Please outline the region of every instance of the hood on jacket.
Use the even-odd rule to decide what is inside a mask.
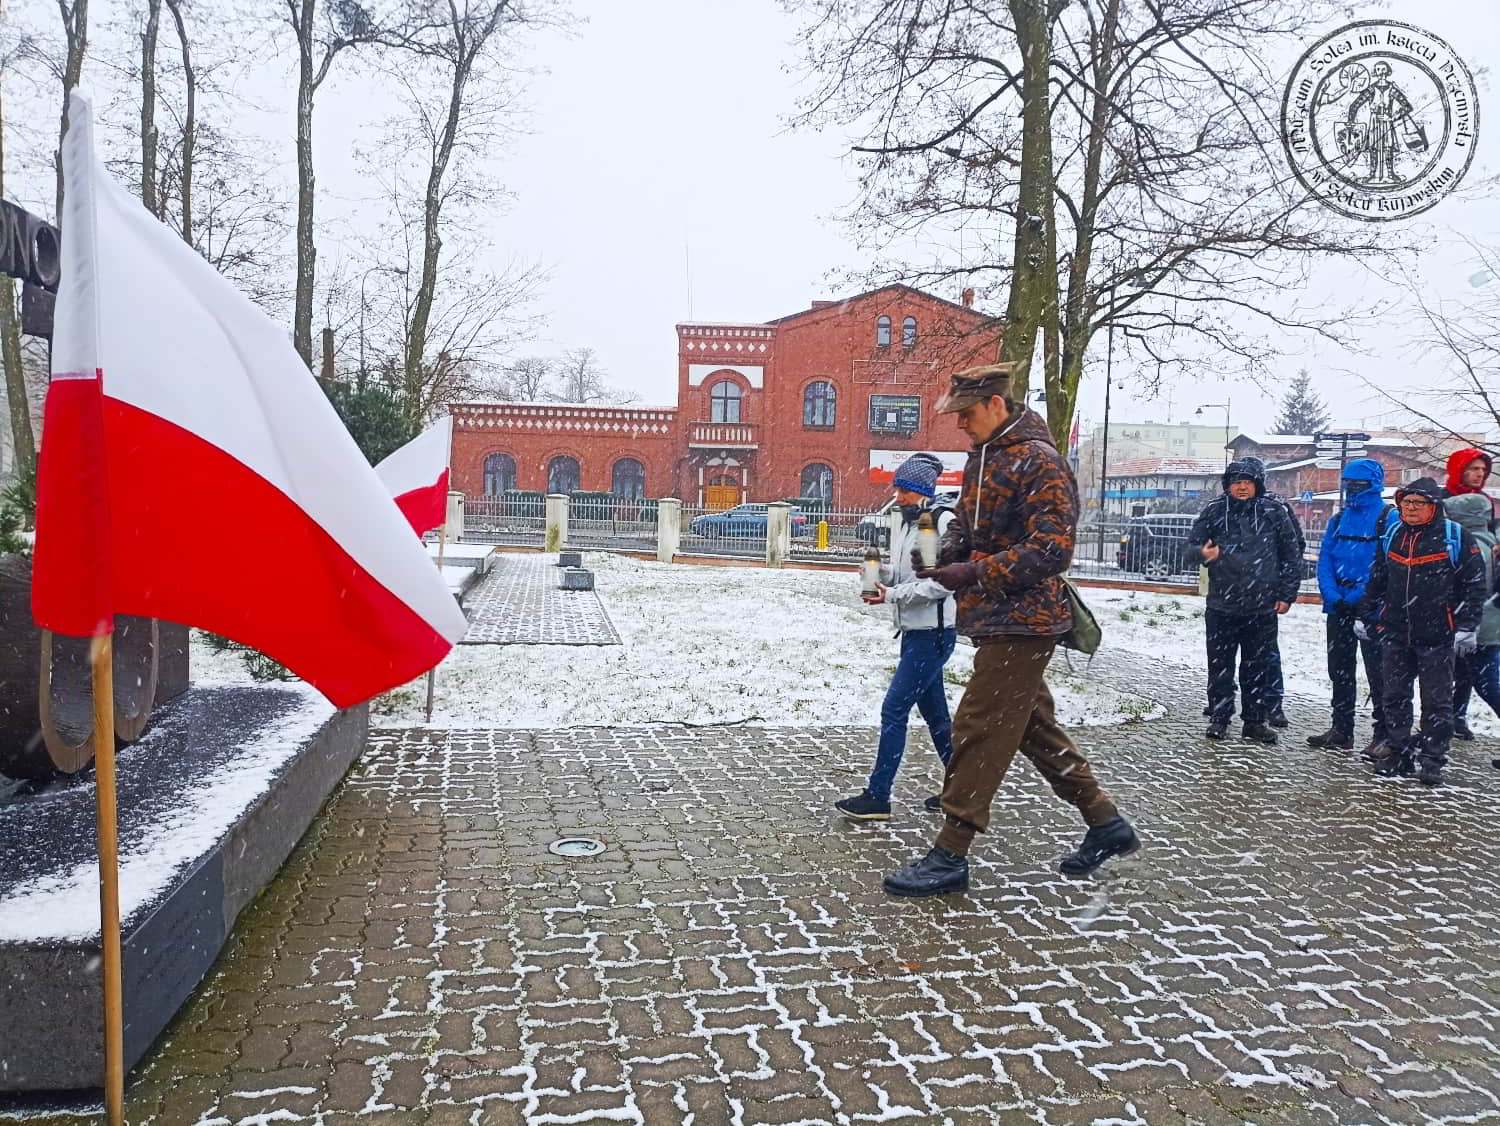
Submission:
[[[1446,485],[1448,494],[1454,496],[1480,491],[1465,486],[1462,482],[1462,475],[1465,469],[1476,460],[1482,460],[1486,468],[1486,485],[1493,465],[1491,456],[1480,449],[1467,448],[1456,451],[1450,455],[1446,463],[1447,471]]]
[[[1256,497],[1264,496],[1266,491],[1264,462],[1252,456],[1240,458],[1230,462],[1226,467],[1222,476],[1222,483],[1224,491],[1227,495],[1231,480],[1236,477],[1249,477],[1254,483]]]
[[[1472,532],[1487,532],[1492,515],[1492,507],[1488,497],[1478,493],[1469,493],[1447,499],[1444,503],[1446,516]]]
[[[1370,482],[1370,487],[1351,497],[1346,494],[1342,496],[1343,503],[1350,508],[1375,508],[1383,505],[1384,471],[1379,462],[1368,458],[1360,458],[1349,461],[1344,468],[1342,480],[1357,480]],[[1339,488],[1343,492],[1342,481]]]
[[[1412,483],[1401,487],[1395,493],[1395,501],[1398,506],[1405,496],[1418,495],[1424,497],[1440,508],[1444,504],[1442,491],[1435,480],[1429,477],[1423,477]]]

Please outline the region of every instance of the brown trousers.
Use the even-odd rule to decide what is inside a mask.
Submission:
[[[1018,749],[1034,764],[1058,796],[1077,807],[1089,827],[1103,824],[1118,814],[1111,800],[1100,787],[1089,764],[1055,718],[1054,703],[1043,676],[1058,639],[1049,637],[1016,637],[983,642],[977,646],[973,672],[953,720],[953,753],[947,768],[941,801],[946,820],[936,845],[959,855],[967,854],[976,833],[987,830],[991,803]]]

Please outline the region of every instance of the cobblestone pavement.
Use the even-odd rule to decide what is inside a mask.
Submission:
[[[464,607],[471,620],[463,644],[525,644],[620,645],[620,638],[596,591],[559,591],[555,555],[502,553],[490,572],[465,598]]]
[[[887,899],[879,877],[923,850],[937,826],[919,805],[937,778],[929,745],[915,737],[890,824],[856,827],[830,814],[830,801],[859,789],[874,737],[870,730],[651,729],[381,733],[279,879],[242,919],[228,953],[132,1083],[132,1124],[573,1123],[1010,1123],[1500,1123],[1500,909],[1487,748],[1462,748],[1451,785],[1437,792],[1372,777],[1351,755],[1198,740],[1200,679],[1104,659],[1095,666],[1102,678],[1165,695],[1179,710],[1163,722],[1087,733],[1082,740],[1120,803],[1136,818],[1147,847],[1092,880],[1066,881],[1052,867],[1081,829],[1030,769],[1018,765],[977,848],[970,895],[918,902]],[[608,842],[599,857],[566,861],[546,851],[555,836],[581,832]],[[1292,701],[1307,734],[1324,715]]]

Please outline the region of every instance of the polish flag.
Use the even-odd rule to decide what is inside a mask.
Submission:
[[[446,517],[452,421],[450,414],[381,461],[374,469],[418,536],[443,523]]]
[[[409,681],[437,664],[465,631],[463,616],[423,547],[280,328],[115,182],[94,154],[90,104],[74,93],[63,151],[65,194],[61,275],[39,472],[32,611],[40,627],[82,637],[109,633],[116,613],[149,616],[203,628],[247,644],[285,664],[342,708]]]

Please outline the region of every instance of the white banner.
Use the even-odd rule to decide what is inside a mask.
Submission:
[[[871,449],[868,481],[879,484],[889,484],[896,470],[918,450],[887,450]],[[963,469],[968,459],[968,452],[927,451],[940,460],[944,468],[938,479],[938,485],[957,487],[961,485]]]

